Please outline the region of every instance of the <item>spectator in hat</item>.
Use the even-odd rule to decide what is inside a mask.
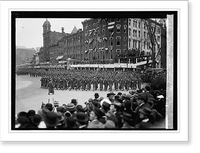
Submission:
[[[31,110],[33,109],[29,110],[27,113],[27,116],[28,118],[34,116],[36,114],[35,110]]]
[[[59,105],[56,109],[57,111],[56,112],[58,116],[59,124],[58,122],[57,128],[64,128],[65,124],[64,119],[65,121],[65,114],[64,116],[65,111],[64,107],[60,106]]]
[[[78,103],[76,99],[71,99],[71,103],[75,105],[75,107]]]
[[[152,115],[152,110],[150,108],[144,107],[140,109],[139,110],[139,117],[141,120],[142,121],[135,126],[137,129],[149,129],[153,127],[153,123],[154,125],[156,120],[156,115],[155,117],[153,113]]]
[[[47,129],[56,129],[56,127],[59,123],[59,115],[58,117],[57,113],[53,112],[48,112],[45,114],[44,121]]]
[[[112,92],[111,92],[107,94],[107,98],[112,102],[110,103],[114,102],[114,98],[115,94]]]
[[[17,125],[16,123],[15,128],[25,129],[30,127],[30,123],[28,118],[25,116],[18,116],[17,121]]]
[[[38,129],[39,126],[42,120],[42,117],[40,115],[36,114],[33,116],[31,116],[30,120],[31,128]]]
[[[75,114],[76,109],[75,105],[73,103],[69,103],[68,105],[67,103],[65,115],[67,113],[71,115],[69,116],[73,116],[74,112]]]
[[[123,121],[122,119],[123,124],[122,129],[134,129],[134,124],[135,120],[134,122],[134,116],[131,114],[127,112],[124,112],[123,115]]]
[[[52,104],[50,103],[48,103],[44,105],[43,108],[41,108],[38,112],[38,114],[42,117],[43,121],[45,116],[48,112],[53,112],[54,110],[54,108]]]
[[[145,94],[141,93],[139,94],[138,95],[136,99],[137,105],[137,106],[135,110],[136,115],[137,114],[139,109],[142,107],[146,107],[151,108],[151,106],[147,103],[145,102],[146,98]]]
[[[86,129],[87,127],[88,122],[88,118],[87,114],[83,113],[84,112],[80,112],[76,114],[76,118],[77,124],[79,129]]]
[[[92,111],[91,110],[90,117],[90,121],[92,122],[89,122],[88,127],[89,128],[90,128],[97,129],[95,128],[99,129],[104,128],[103,122],[102,124],[100,121],[104,116],[105,118],[105,115],[100,109],[96,108]]]
[[[76,113],[82,112],[85,113],[85,111],[82,105],[77,105],[76,108]]]
[[[137,106],[134,112],[135,112],[136,116],[136,118],[135,122],[136,120],[135,124],[137,124],[141,122],[141,118],[138,116],[140,115],[139,110],[146,107],[150,109],[151,109],[151,106],[147,103],[145,103],[146,97],[147,96],[143,93],[139,93],[141,94],[138,94],[136,101],[137,102]]]
[[[99,100],[99,94],[97,93],[94,94],[94,99]]]
[[[101,109],[102,112],[106,114],[110,109],[110,105],[111,106],[108,102],[104,101],[103,101]]]
[[[67,117],[65,120],[65,129],[77,129],[78,128],[76,122],[75,118],[73,117]]]

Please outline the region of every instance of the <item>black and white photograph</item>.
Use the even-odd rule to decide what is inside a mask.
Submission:
[[[12,102],[12,130],[177,130],[177,106],[176,91],[173,87],[176,86],[176,80],[177,40],[177,12],[151,11],[150,12],[124,11],[64,12],[16,12],[11,12],[12,18],[12,34],[15,39],[12,39],[12,77],[13,82],[12,95],[14,95]],[[167,28],[172,30],[171,34],[167,34]],[[168,38],[172,39],[171,43],[167,43]]]
[[[188,141],[189,116],[188,93],[189,89],[188,82],[188,2],[162,2],[158,1],[138,2],[92,2],[68,2],[62,1],[45,3],[47,2],[25,2],[21,5],[16,2],[2,2],[0,7],[1,35],[1,75],[1,116],[1,141],[32,141],[39,142],[45,141],[94,142],[99,141],[103,142],[158,141]]]

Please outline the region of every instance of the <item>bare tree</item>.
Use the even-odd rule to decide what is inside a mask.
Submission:
[[[160,42],[160,44],[157,42],[160,41],[156,36],[156,32],[158,27],[160,28],[160,36],[161,36],[160,38],[165,39],[165,40],[161,42],[167,41],[166,40],[166,28],[165,24],[163,25],[164,24],[160,22],[160,19],[144,19],[143,21],[145,26],[147,27],[150,44],[150,46],[149,46],[152,52],[152,67],[155,68],[156,66],[156,58],[160,55],[162,50],[162,46],[160,45],[165,45]],[[156,46],[157,48],[157,54],[156,51]],[[148,37],[147,40],[148,42]]]

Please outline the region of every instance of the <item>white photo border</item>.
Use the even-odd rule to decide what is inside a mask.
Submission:
[[[1,73],[1,94],[0,113],[1,131],[0,135],[1,141],[188,141],[188,103],[188,1],[115,1],[105,1],[109,5],[105,5],[99,1],[89,1],[90,5],[85,1],[67,1],[69,2],[62,1],[58,2],[54,1],[50,1],[47,3],[44,1],[24,1],[22,6],[19,2],[13,1],[1,1],[0,9],[1,33],[1,41],[0,45],[1,49],[0,59]],[[33,11],[38,9],[48,11],[69,11],[85,10],[94,11],[107,9],[111,10],[142,11],[178,11],[178,43],[177,41],[178,49],[178,86],[177,84],[178,90],[178,130],[176,131],[112,131],[87,131],[83,132],[79,131],[71,131],[67,132],[55,131],[22,131],[12,132],[10,131],[11,123],[11,85],[11,40],[11,26],[11,10]],[[75,5],[77,7],[72,9]],[[62,8],[66,5],[65,9]]]

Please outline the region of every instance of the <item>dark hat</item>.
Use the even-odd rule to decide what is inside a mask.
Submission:
[[[92,103],[96,108],[97,106],[98,108],[99,104],[97,100],[93,100]]]
[[[120,92],[118,92],[117,95],[121,96],[123,94]]]
[[[101,118],[106,115],[98,108],[94,108],[94,110],[93,110],[95,114],[98,118]]]
[[[22,125],[29,123],[29,119],[25,116],[19,116],[17,119],[18,123],[20,123]]]
[[[81,112],[80,112],[76,114],[76,120],[79,122],[87,122],[88,121],[88,117],[85,113]]]
[[[55,112],[47,112],[47,113],[44,117],[44,121],[46,125],[51,127],[54,126],[55,126],[59,123],[58,116]]]
[[[98,97],[97,98],[100,96],[98,95],[100,94],[96,93],[95,92],[94,97]]]
[[[48,103],[44,106],[50,111],[54,110],[53,109],[53,105],[50,103]]]
[[[40,115],[36,114],[31,118],[32,123],[37,124],[38,124],[42,121],[42,117]]]
[[[106,108],[110,108],[110,104],[105,101],[102,103],[102,106]]]
[[[76,107],[77,103],[77,100],[75,99],[71,99],[71,103],[73,103]]]
[[[107,94],[107,98],[108,97],[111,95],[116,95],[112,92],[111,92]]]
[[[123,115],[123,119],[126,121],[133,121],[133,117],[132,114],[128,113],[129,112],[124,112]]]
[[[67,117],[65,122],[68,128],[73,128],[76,124],[76,119],[75,121],[74,117]]]
[[[77,105],[76,108],[77,112],[85,112],[83,106],[81,105]]]
[[[27,112],[23,111],[22,111],[18,113],[18,118],[19,116],[23,116],[27,117]]]
[[[65,108],[61,106],[59,106],[55,109],[57,109],[57,113],[58,112],[64,113],[65,112]]]
[[[75,111],[75,105],[73,103],[69,103],[66,107],[67,111],[71,111],[69,112],[74,111]]]
[[[91,98],[89,98],[88,102],[92,102],[94,100]]]
[[[146,84],[145,89],[148,91],[150,91],[150,87],[147,85]]]
[[[145,115],[149,116],[151,114],[152,110],[150,108],[146,107],[141,107],[143,108],[139,109],[139,112]]]
[[[27,114],[29,116],[34,116],[35,114],[35,110],[29,110]]]
[[[118,101],[114,101],[113,104],[114,105],[118,107],[121,107],[123,105]]]

